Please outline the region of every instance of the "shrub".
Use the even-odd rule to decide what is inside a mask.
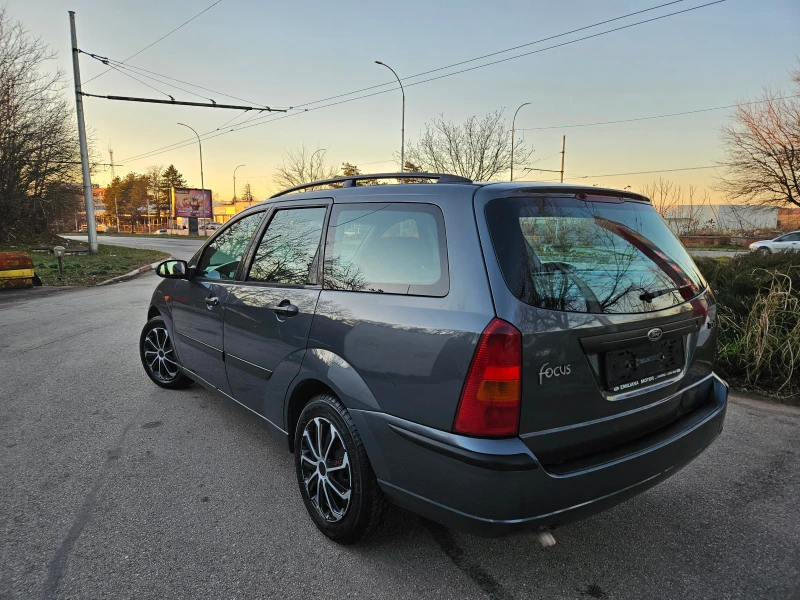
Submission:
[[[789,253],[769,256],[743,255],[730,259],[698,259],[697,263],[711,286],[718,303],[719,345],[717,368],[721,375],[736,383],[764,391],[783,398],[800,399],[800,284],[800,256]]]

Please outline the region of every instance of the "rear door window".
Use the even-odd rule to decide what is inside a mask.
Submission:
[[[445,297],[450,289],[443,215],[438,207],[426,204],[398,203],[334,204],[328,231],[324,267],[324,289],[364,292]]]
[[[319,247],[326,210],[323,206],[309,208],[294,208],[278,210],[269,222],[252,261],[247,281],[251,281],[289,285],[317,284]]]

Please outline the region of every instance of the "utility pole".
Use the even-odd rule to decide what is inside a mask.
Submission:
[[[87,231],[90,254],[96,254],[98,250],[98,242],[90,175],[86,134],[83,107],[83,103],[79,65],[79,51],[77,45],[77,40],[74,11],[69,11],[74,79],[75,87],[77,119],[79,138],[85,206],[86,210]]]
[[[561,164],[560,177],[560,182],[563,183],[564,177],[564,173],[565,151],[565,135],[563,135],[562,138]]]
[[[115,206],[115,213],[116,219],[117,233],[121,233],[120,228],[118,209],[118,203],[117,196],[116,193],[114,198]],[[114,165],[113,153],[113,149],[109,147],[108,151],[110,156],[110,163],[112,182],[115,178]]]

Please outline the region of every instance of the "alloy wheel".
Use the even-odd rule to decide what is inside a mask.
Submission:
[[[323,417],[316,417],[308,422],[303,432],[300,459],[303,479],[308,496],[319,514],[329,522],[339,522],[345,515],[349,506],[352,492],[352,477],[348,453],[342,436],[332,422]]]
[[[175,379],[179,373],[173,347],[167,329],[162,327],[153,327],[147,334],[144,340],[144,359],[148,369],[155,378],[163,382],[169,382]]]

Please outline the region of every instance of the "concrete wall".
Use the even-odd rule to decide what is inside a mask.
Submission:
[[[665,217],[666,221],[675,232],[683,234],[699,231],[730,232],[744,232],[762,229],[775,230],[778,226],[778,207],[760,207],[723,204],[697,206],[682,205],[671,208]]]

